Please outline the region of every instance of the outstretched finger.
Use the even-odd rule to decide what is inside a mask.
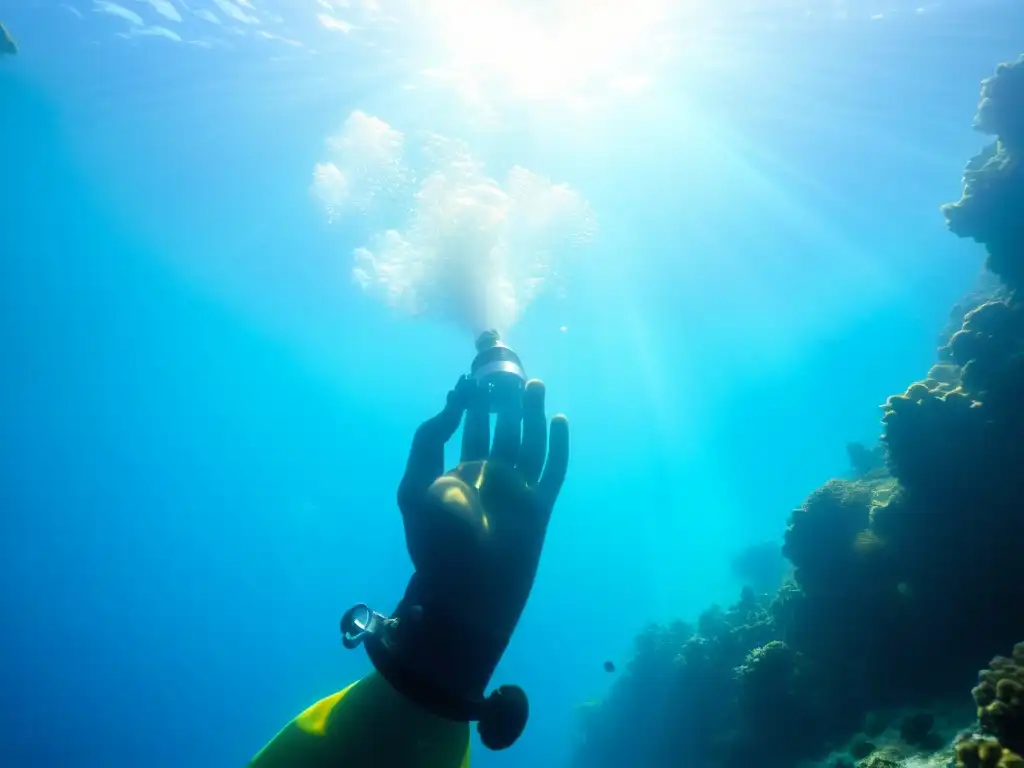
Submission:
[[[487,457],[490,446],[490,412],[485,390],[473,379],[467,379],[472,385],[467,402],[465,422],[463,429],[462,441],[461,462],[484,461]]]
[[[406,469],[399,487],[400,498],[407,493],[424,491],[438,477],[444,473],[444,446],[451,438],[458,427],[467,403],[463,376],[452,391],[448,393],[446,405],[441,412],[421,424],[415,433],[407,462]]]
[[[568,467],[569,451],[569,430],[567,417],[560,414],[553,417],[550,427],[549,444],[549,451],[546,465],[537,486],[537,492],[549,513],[553,507],[564,481]]]
[[[536,484],[543,468],[547,444],[547,422],[544,409],[545,403],[545,387],[540,380],[532,380],[527,383],[523,397],[523,410],[522,439],[517,463],[517,467],[529,485]]]
[[[493,442],[490,455],[493,460],[498,461],[510,467],[514,466],[519,453],[522,427],[522,401],[517,392],[517,397],[504,404],[496,415]]]

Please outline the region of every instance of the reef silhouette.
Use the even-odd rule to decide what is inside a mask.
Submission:
[[[881,442],[878,447],[848,446],[853,479],[834,479],[814,491],[790,517],[781,552],[792,565],[792,575],[772,594],[746,588],[732,607],[707,609],[696,624],[650,625],[636,638],[633,657],[600,705],[587,708],[574,764],[581,767],[716,765],[724,768],[792,766],[805,762],[866,768],[892,768],[912,760],[970,768],[1024,768],[1024,604],[1024,244],[1024,60],[1022,56],[983,81],[975,127],[996,139],[966,165],[961,200],[942,207],[950,232],[985,245],[988,269],[999,282],[967,296],[951,313],[949,327],[941,333],[937,361],[925,377],[883,405]],[[1013,648],[1011,657],[997,657],[981,672],[994,653]],[[967,693],[975,674],[974,707]]]

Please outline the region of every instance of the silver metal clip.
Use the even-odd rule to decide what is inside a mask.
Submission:
[[[394,625],[397,621],[372,610],[366,604],[357,604],[348,610],[343,616],[340,623],[343,644],[346,649],[353,649],[359,646],[365,639],[367,635],[381,635],[388,628]]]

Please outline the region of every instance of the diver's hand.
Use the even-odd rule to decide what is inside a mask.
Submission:
[[[566,418],[557,415],[548,427],[544,411],[545,386],[539,381],[529,381],[515,411],[498,413],[492,445],[487,399],[472,378],[462,377],[448,396],[445,408],[418,428],[398,492],[408,549],[416,569],[393,615],[387,638],[368,640],[367,651],[376,668],[400,692],[427,709],[451,720],[476,720],[483,743],[491,749],[506,749],[520,736],[528,718],[528,699],[520,687],[503,685],[485,696],[486,689],[511,637],[531,591],[550,517],[567,471],[569,438]],[[465,415],[461,459],[455,469],[444,472],[444,448]]]
[[[497,416],[492,445],[487,402],[473,379],[463,376],[448,396],[445,408],[417,429],[397,498],[403,515],[408,548],[418,574],[444,587],[458,606],[488,625],[488,631],[511,634],[531,590],[550,516],[567,472],[569,445],[568,422],[564,416],[555,416],[550,423],[550,439],[545,411],[545,386],[536,379],[527,383],[520,412],[501,413]],[[444,472],[444,445],[453,436],[465,413],[461,459],[456,469]]]

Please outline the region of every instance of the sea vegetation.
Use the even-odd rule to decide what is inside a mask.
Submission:
[[[793,568],[782,585],[768,594],[746,586],[734,606],[708,608],[695,625],[650,626],[636,638],[633,658],[601,704],[588,709],[574,763],[579,767],[714,765],[730,768],[794,766],[804,762],[865,768],[908,765],[933,753],[941,766],[955,763],[961,768],[1024,768],[1024,585],[1024,222],[1024,55],[983,81],[975,127],[995,140],[966,165],[961,199],[942,208],[950,231],[985,246],[988,270],[999,282],[969,295],[952,312],[931,371],[882,405],[882,436],[878,447],[850,445],[851,477],[827,481],[791,513],[781,551]],[[998,649],[1014,648],[1011,656],[992,659],[973,692],[977,711],[962,710],[969,681]],[[965,721],[955,726],[947,713],[965,711]],[[964,724],[974,729],[953,739]]]

